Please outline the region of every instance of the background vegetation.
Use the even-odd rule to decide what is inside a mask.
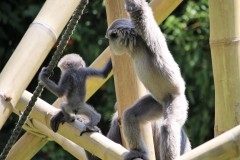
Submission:
[[[193,147],[195,147],[212,138],[213,138],[214,116],[214,89],[210,50],[209,45],[209,30],[208,7],[207,0],[195,0],[193,1],[184,1],[164,22],[160,27],[166,36],[170,49],[181,69],[185,80],[187,88],[186,93],[190,104],[189,117],[185,127],[190,137]],[[41,0],[31,1],[33,0],[10,0],[8,1],[0,1],[0,71],[1,71],[29,26],[34,19],[41,7],[45,1]],[[107,27],[104,2],[91,0],[65,52],[66,53],[75,52],[81,55],[88,65],[107,47],[108,41],[104,38]],[[115,95],[113,77],[87,102],[93,105],[102,115],[102,120],[99,126],[103,131],[104,135],[107,132],[111,116],[114,110],[113,107],[116,100]],[[75,159],[63,150],[55,142],[50,142],[32,159]],[[3,148],[10,135],[18,117],[13,114],[0,132],[0,152]],[[42,98],[51,103],[55,100],[55,97],[45,90]],[[37,84],[36,76],[26,90],[32,92]],[[59,70],[56,68],[56,73],[53,78],[57,81],[59,77]],[[52,54],[51,52],[43,65],[47,65]],[[54,52],[55,47],[52,48]]]

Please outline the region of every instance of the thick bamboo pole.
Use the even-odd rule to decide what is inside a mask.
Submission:
[[[0,77],[0,116],[0,128],[2,127],[6,120],[12,112],[12,107],[14,107],[19,99],[21,95],[28,85],[39,68],[45,58],[56,41],[62,30],[70,18],[73,12],[81,0],[71,0],[70,2],[63,0],[48,0],[44,5],[36,18],[30,26],[16,49],[6,65],[2,71]],[[10,108],[8,104],[12,104]],[[7,101],[9,103],[4,103]]]
[[[240,158],[240,125],[232,129],[213,139],[196,148],[180,157],[179,160],[239,160]]]
[[[114,68],[114,76],[116,95],[118,106],[118,111],[119,117],[117,118],[121,119],[121,116],[124,110],[132,105],[139,98],[147,93],[146,90],[142,84],[137,77],[135,72],[134,71],[133,65],[129,56],[125,54],[126,55],[120,56],[116,56],[112,53],[112,57]],[[105,0],[106,6],[107,17],[108,25],[109,25],[116,19],[121,18],[125,18],[128,16],[127,15],[124,8],[124,1],[122,0],[114,0],[116,1],[109,0]],[[141,126],[141,132],[144,138],[145,143],[147,146],[148,151],[150,160],[154,160],[155,158],[154,146],[153,142],[151,124],[152,123],[148,122],[146,124]],[[123,143],[126,148],[125,140]]]
[[[93,153],[100,158],[106,160],[122,160],[127,153],[128,151],[120,145],[114,142],[113,142],[101,134],[99,133],[86,133],[81,136],[80,137],[80,132],[84,126],[85,125],[78,121],[76,121],[72,123],[63,123],[65,124],[59,126],[59,128],[58,133],[75,143],[81,146],[92,153]],[[58,110],[47,103],[40,99],[38,99],[30,115],[30,118],[33,118],[40,122],[44,125],[50,128],[50,118],[59,111]],[[20,98],[20,103],[25,104],[25,105],[20,105],[18,106],[20,111],[24,110],[27,103],[28,103],[32,94],[26,91],[23,94],[21,100]]]
[[[212,57],[214,78],[215,88],[215,136],[216,136],[232,128],[240,123],[240,8],[240,0],[209,0],[210,27],[210,37],[211,53]]]

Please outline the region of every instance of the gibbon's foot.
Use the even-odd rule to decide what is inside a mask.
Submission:
[[[96,126],[93,127],[89,126],[85,126],[81,132],[80,131],[80,135],[81,137],[83,133],[90,132],[101,132],[99,128]]]
[[[69,118],[66,120],[62,111],[60,111],[50,119],[50,125],[51,129],[55,132],[57,132],[58,129],[60,124],[64,124],[66,122],[74,122],[75,118],[73,117]]]
[[[124,160],[132,160],[136,158],[139,158],[143,160],[149,160],[148,155],[146,153],[137,151],[135,150],[133,150],[129,152],[124,158]]]

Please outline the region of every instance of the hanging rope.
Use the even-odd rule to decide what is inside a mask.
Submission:
[[[63,52],[67,45],[67,43],[71,36],[82,14],[84,9],[88,3],[88,0],[81,0],[80,4],[78,6],[73,14],[73,15],[69,23],[68,24],[66,29],[64,33],[61,38],[61,39],[53,56],[47,68],[48,68],[49,73],[52,73],[54,68],[55,68]],[[37,99],[41,94],[43,90],[44,86],[42,84],[38,83],[38,85],[33,93],[33,95],[26,108],[19,120],[17,124],[14,129],[12,134],[0,156],[0,160],[4,160],[7,156],[10,150],[16,141],[20,134],[23,126],[27,118],[31,111],[33,106],[34,106]]]

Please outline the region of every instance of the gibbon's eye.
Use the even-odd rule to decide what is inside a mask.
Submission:
[[[110,33],[109,37],[113,39],[117,38],[118,36],[117,32],[115,31],[114,31]]]

